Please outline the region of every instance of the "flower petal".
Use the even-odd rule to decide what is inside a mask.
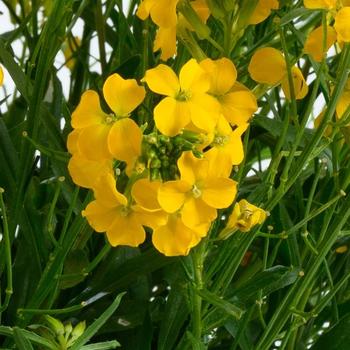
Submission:
[[[295,98],[297,99],[301,99],[305,97],[307,95],[308,91],[308,87],[301,71],[298,67],[294,66],[292,68],[292,76],[294,88]],[[288,76],[286,76],[282,81],[282,89],[287,99],[291,99]]]
[[[131,190],[132,196],[138,205],[139,205],[144,209],[150,211],[155,211],[161,208],[157,199],[158,191],[162,183],[159,181],[151,181],[148,179],[140,179],[135,182]]]
[[[117,191],[116,186],[116,181],[113,175],[110,173],[102,176],[96,181],[94,187],[93,187],[95,198],[106,207],[110,207],[110,208],[114,207],[125,206],[127,205],[127,198],[122,194]]]
[[[155,52],[159,50],[161,50],[161,57],[160,55],[161,60],[165,61],[177,54],[176,53],[176,25],[175,27],[171,27],[167,28],[161,27],[157,30],[156,36],[154,42],[153,51]]]
[[[162,95],[171,96],[175,97],[180,88],[179,82],[177,77],[173,70],[169,67],[163,64],[157,65],[157,67],[147,70],[144,78],[143,79],[147,84],[152,91]]]
[[[204,93],[208,91],[210,87],[210,78],[209,74],[204,71],[195,59],[191,59],[180,69],[179,79],[182,92],[183,91],[193,93]]]
[[[136,122],[129,118],[124,118],[115,122],[112,127],[108,135],[108,145],[110,153],[117,159],[123,161],[130,162],[141,155],[142,132]]]
[[[217,209],[226,208],[231,205],[237,193],[237,183],[231,179],[227,178],[222,178],[216,177],[218,178],[211,178],[206,180],[205,185],[202,189],[202,200],[207,204],[212,207]]]
[[[216,209],[207,205],[204,201],[199,198],[195,199],[196,198],[190,197],[185,203],[181,211],[182,220],[187,227],[195,229],[197,227],[203,224],[208,223],[212,221],[217,217],[217,213]]]
[[[200,62],[200,66],[209,74],[210,78],[210,88],[209,92],[215,95],[223,95],[228,92],[235,82],[237,78],[237,71],[232,61],[227,58],[223,58],[216,60],[212,60],[208,58]]]
[[[96,91],[90,90],[86,90],[83,94],[79,103],[77,107],[72,114],[71,124],[73,128],[84,128],[89,126],[98,125],[104,122],[108,116],[108,115],[101,110],[99,96]]]
[[[78,142],[79,137],[81,129],[74,129],[68,134],[67,141],[67,149],[70,154],[75,154],[79,153]]]
[[[231,92],[221,97],[220,101],[222,112],[227,120],[231,125],[239,125],[247,123],[252,116],[258,109],[257,101],[253,93],[249,91],[234,91],[236,92]]]
[[[272,85],[278,84],[287,73],[285,59],[280,51],[271,47],[266,47],[257,50],[252,57],[248,67],[248,70],[253,80],[258,81],[256,82]]]
[[[166,97],[155,107],[154,111],[154,115],[155,123],[160,132],[168,136],[174,136],[180,133],[184,127],[190,123],[190,113],[189,106],[187,102],[178,101],[171,97]]]
[[[89,160],[78,155],[73,155],[68,164],[68,169],[74,183],[82,187],[87,188],[93,188],[96,181],[101,175],[108,173],[112,173],[112,161],[108,160],[102,161],[95,161]]]
[[[139,86],[135,79],[123,79],[120,75],[115,73],[109,76],[106,80],[103,87],[103,91],[104,97],[107,103],[116,115],[120,117],[129,115],[143,100],[145,96],[145,90],[143,86]]]
[[[107,238],[109,242],[113,247],[121,245],[125,245],[133,247],[136,247],[143,243],[146,237],[144,228],[142,226],[139,222],[137,217],[137,213],[131,213],[126,216],[117,215],[111,227],[107,231]]]
[[[327,26],[326,32],[327,44],[326,42],[325,52],[323,52],[323,34],[324,30],[323,26],[319,26],[319,27],[313,30],[308,36],[304,45],[304,52],[312,57],[315,61],[319,62],[322,61],[324,55],[328,50],[335,42],[337,38],[337,34],[333,27]]]
[[[149,211],[144,209],[138,205],[132,207],[132,210],[137,214],[139,222],[144,226],[146,226],[152,228],[153,230],[157,229],[161,226],[165,225],[168,219],[169,214],[164,211],[165,210],[159,209],[151,212]]]
[[[110,131],[111,126],[104,124],[97,125],[93,125],[82,129],[79,135],[78,142],[78,146],[79,150],[84,157],[88,159],[98,161],[112,158],[112,156],[108,149],[107,142],[108,135]]]
[[[150,13],[153,22],[159,26],[160,27],[168,28],[169,27],[175,27],[177,22],[177,20],[176,7],[179,0],[158,0],[156,4],[151,8]]]
[[[3,81],[4,75],[2,67],[0,65],[0,87],[3,83]]]
[[[345,42],[350,42],[350,7],[342,7],[337,13],[335,17],[335,20],[334,27],[336,31],[338,36],[338,40]]]
[[[172,256],[187,255],[192,247],[196,245],[200,241],[200,237],[195,232],[184,225],[181,219],[174,215],[170,215],[168,222],[165,226],[160,227],[152,233],[152,242],[156,249],[162,253],[167,256]]]
[[[259,0],[254,10],[254,11],[249,20],[249,24],[257,24],[265,20],[270,14],[272,9],[278,9],[279,5],[278,0]]]
[[[304,6],[305,8],[314,9],[330,9],[335,8],[337,0],[304,0]]]
[[[145,20],[149,16],[151,8],[157,3],[157,0],[143,0],[140,4],[137,10],[136,14],[141,20]]]
[[[158,194],[158,201],[162,209],[169,213],[173,213],[180,209],[184,202],[186,198],[186,193],[191,190],[191,186],[186,182],[179,180],[174,181],[169,181],[162,184],[159,189]]]
[[[209,172],[212,173],[216,174],[217,177],[229,177],[232,169],[232,165],[231,156],[228,151],[227,153],[222,147],[212,147],[211,149],[204,153],[206,159],[208,159],[210,165]]]
[[[82,211],[82,216],[87,218],[90,226],[94,228],[95,231],[100,232],[104,232],[110,228],[113,223],[115,219],[116,215],[118,215],[118,208],[109,208],[104,206],[100,201],[94,200],[87,205],[86,209]]]
[[[207,160],[202,158],[203,159],[196,158],[191,151],[184,151],[177,162],[181,177],[181,180],[186,182],[191,188],[196,182],[201,180],[206,179],[208,172],[208,168],[209,164]]]

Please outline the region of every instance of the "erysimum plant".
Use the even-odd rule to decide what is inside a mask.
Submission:
[[[142,349],[178,350],[197,349],[243,350],[294,349],[345,349],[349,347],[350,207],[349,191],[350,183],[350,77],[350,2],[343,0],[306,1],[268,0],[77,1],[69,0],[41,1],[13,0],[0,3],[1,20],[0,45],[0,234],[0,342],[3,349]]]

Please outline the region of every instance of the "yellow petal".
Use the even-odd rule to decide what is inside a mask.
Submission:
[[[154,43],[153,50],[155,52],[159,50],[161,50],[161,57],[160,55],[161,60],[165,61],[177,54],[176,53],[176,25],[175,27],[171,27],[167,28],[160,27],[157,31]]]
[[[304,7],[311,9],[330,9],[335,8],[337,0],[304,0]]]
[[[145,230],[139,222],[137,217],[137,213],[131,213],[127,216],[117,215],[111,227],[107,231],[107,238],[109,242],[112,246],[126,245],[127,246],[136,247],[143,243],[145,239]]]
[[[184,127],[190,123],[190,111],[189,106],[187,102],[178,101],[171,97],[166,97],[155,107],[154,111],[154,115],[155,123],[160,132],[165,135],[170,136],[174,136],[180,133]]]
[[[323,52],[323,33],[324,29],[322,25],[312,31],[308,36],[306,41],[304,45],[304,53],[311,55],[314,60],[318,62],[322,61],[324,55],[328,50],[335,42],[337,38],[336,32],[333,27],[327,25],[327,31],[326,35],[327,41],[326,45],[325,52]]]
[[[108,149],[107,140],[110,129],[110,125],[102,124],[97,125],[93,125],[85,128],[81,130],[78,140],[78,144],[79,150],[84,157],[88,159],[98,161],[113,158]]]
[[[160,206],[157,197],[159,189],[162,183],[159,181],[151,181],[148,179],[140,179],[135,182],[132,188],[131,192],[132,196],[138,205],[140,205],[143,209],[151,211],[155,211],[160,209]]]
[[[138,85],[137,81],[134,79],[123,79],[120,75],[115,73],[108,77],[105,82],[103,87],[103,91],[104,97],[109,106],[113,111],[116,115],[120,117],[129,115],[143,100],[145,96],[145,91],[144,87]]]
[[[93,188],[94,192],[95,198],[106,207],[112,207],[127,206],[127,200],[125,196],[117,191],[116,186],[116,181],[114,177],[110,172],[100,177],[95,183]]]
[[[257,24],[265,20],[270,14],[272,9],[278,9],[279,5],[278,0],[259,0],[254,10],[254,11],[249,20],[249,24]]]
[[[187,183],[183,181],[177,180],[175,181],[169,181],[162,184],[159,189],[158,194],[158,201],[163,210],[169,213],[173,213],[180,209],[184,202],[186,198],[186,193],[191,190],[191,186]]]
[[[232,166],[231,155],[226,152],[220,148],[218,147],[212,147],[211,149],[204,153],[205,158],[208,159],[210,165],[209,168],[209,172],[215,174],[219,177],[229,177],[231,173],[232,169]]]
[[[343,115],[349,106],[350,104],[350,91],[348,90],[344,90],[337,103],[336,110],[337,114],[337,118],[340,119]]]
[[[220,102],[223,114],[228,122],[233,125],[239,125],[246,124],[252,116],[258,109],[257,101],[253,93],[249,91],[244,91],[242,90],[228,93],[220,98]]]
[[[109,116],[101,110],[99,96],[94,90],[88,90],[83,93],[79,104],[72,114],[72,118],[71,123],[73,128],[84,128],[89,126],[96,125],[103,123],[106,119]]]
[[[143,79],[147,84],[152,91],[162,95],[171,96],[175,97],[178,92],[180,88],[179,82],[177,77],[173,70],[169,67],[163,64],[157,65],[157,67],[147,70],[144,78]]]
[[[176,7],[179,0],[158,0],[156,4],[151,8],[150,13],[153,22],[159,26],[160,27],[168,28],[169,27],[175,27],[177,22],[177,20]]]
[[[137,10],[136,15],[142,20],[144,20],[149,16],[151,8],[157,3],[157,0],[143,0],[140,4]]]
[[[158,229],[161,226],[165,225],[167,221],[168,217],[169,214],[164,211],[165,210],[160,209],[152,211],[146,210],[139,206],[140,205],[136,205],[132,207],[132,209],[137,215],[139,222],[144,226],[150,227],[154,230]]]
[[[81,129],[74,129],[68,134],[67,141],[67,149],[70,154],[77,154],[79,151],[78,144],[78,140],[80,133]]]
[[[153,232],[152,236],[152,240],[153,244],[157,250],[167,256],[172,256],[187,255],[192,247],[200,241],[200,237],[192,230],[187,227],[183,224],[182,220],[175,215],[170,215],[168,222],[165,226],[162,226]]]
[[[219,177],[215,178],[207,179],[203,188],[202,189],[202,200],[207,204],[212,207],[217,209],[226,208],[231,205],[237,193],[237,186],[236,182],[231,179],[225,178],[220,178]]]
[[[338,40],[345,42],[350,42],[350,7],[342,7],[337,13],[335,17],[335,20],[334,27],[336,31],[338,36]]]
[[[112,161],[108,160],[102,161],[94,161],[83,158],[78,155],[73,155],[68,164],[68,170],[72,179],[74,183],[82,187],[87,188],[93,188],[96,181],[101,175],[108,173],[112,173]]]
[[[209,162],[205,159],[200,159],[195,157],[191,151],[184,151],[177,162],[181,177],[181,180],[184,181],[191,187],[196,183],[194,182],[200,181],[207,178]]]
[[[82,215],[87,218],[90,226],[94,228],[95,231],[100,232],[104,232],[110,228],[114,221],[116,216],[118,215],[118,208],[109,208],[104,206],[101,202],[95,200],[90,202],[86,208],[86,209],[82,211]]]
[[[179,79],[182,92],[183,91],[193,93],[204,93],[208,91],[210,87],[210,79],[209,75],[204,71],[195,59],[191,59],[180,69]]]
[[[112,127],[108,135],[108,145],[110,153],[117,159],[119,160],[128,162],[140,156],[141,152],[142,134],[141,130],[136,123],[132,119],[128,118],[124,118],[115,122]]]
[[[204,201],[199,198],[195,199],[196,198],[190,197],[185,203],[181,211],[182,220],[187,227],[192,228],[198,227],[199,225],[213,221],[217,217],[217,213],[216,209],[207,205]]]
[[[214,131],[217,120],[220,114],[220,105],[216,98],[207,94],[203,93],[197,93],[192,95],[191,99],[187,102],[190,110],[191,120],[196,127],[203,130],[208,133],[210,133]]]
[[[272,85],[279,83],[286,74],[286,65],[284,57],[280,51],[271,47],[267,47],[256,50],[252,57],[248,67],[248,70],[253,80],[258,81],[256,82]]]
[[[232,61],[227,58],[223,58],[216,60],[212,60],[208,58],[200,62],[200,66],[209,74],[210,78],[210,88],[209,93],[216,95],[223,95],[229,91],[234,84],[237,78],[237,71]]]
[[[292,75],[294,88],[295,98],[297,99],[301,99],[305,97],[307,95],[308,91],[308,87],[302,73],[298,67],[294,66],[292,68]],[[287,99],[291,99],[289,87],[288,75],[282,81],[282,88],[285,95]]]
[[[4,75],[2,67],[0,65],[0,87],[3,83],[3,81]]]

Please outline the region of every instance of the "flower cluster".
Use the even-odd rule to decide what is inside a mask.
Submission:
[[[251,91],[237,81],[237,72],[233,62],[226,58],[216,60],[206,59],[200,62],[193,59],[184,64],[177,76],[171,68],[163,64],[148,70],[142,80],[148,86],[148,90],[133,79],[124,79],[118,74],[109,75],[103,86],[104,104],[110,109],[106,112],[101,108],[99,94],[92,90],[85,91],[79,104],[73,113],[71,122],[73,129],[68,138],[68,150],[72,155],[68,167],[73,181],[80,186],[94,190],[94,199],[82,213],[96,232],[105,232],[111,246],[126,245],[136,247],[146,239],[146,228],[152,231],[152,242],[159,251],[168,256],[185,255],[207,234],[212,223],[218,216],[218,209],[228,208],[234,201],[237,193],[237,183],[230,177],[233,166],[239,165],[245,157],[241,138],[253,114],[257,109],[256,99]],[[244,208],[238,213],[236,207],[229,221],[231,226],[247,231],[254,225],[263,221],[263,216],[249,216]],[[159,100],[154,94],[165,96],[154,107],[151,120],[147,123],[140,125],[135,120],[140,120],[146,109],[138,108],[144,101]],[[243,225],[244,218],[248,221]]]

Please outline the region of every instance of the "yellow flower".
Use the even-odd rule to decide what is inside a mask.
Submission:
[[[244,157],[244,151],[241,136],[248,126],[248,124],[243,124],[234,130],[231,127],[224,117],[220,116],[216,127],[213,139],[211,143],[211,149],[204,153],[204,156],[210,161],[210,165],[214,167],[213,172],[216,171],[219,177],[229,177],[233,165],[239,165],[242,161]]]
[[[272,9],[278,9],[279,5],[278,0],[259,0],[255,8],[253,13],[250,18],[249,23],[250,24],[257,24],[265,20],[270,14]]]
[[[349,79],[346,84],[344,89],[337,103],[336,110],[336,115],[338,119],[342,118],[343,115],[350,105],[350,79]]]
[[[219,114],[220,107],[216,99],[208,94],[210,83],[209,77],[194,59],[190,59],[182,68],[178,78],[171,68],[163,64],[159,65],[155,68],[147,70],[144,80],[148,85],[151,90],[159,94],[167,96],[154,108],[154,117],[157,128],[165,135],[170,136],[174,136],[180,133],[191,121],[198,128],[208,132],[213,131]]]
[[[336,7],[337,1],[338,0],[304,0],[304,7],[311,9],[331,9]]]
[[[286,63],[282,53],[278,50],[271,47],[266,47],[257,50],[252,57],[248,67],[248,70],[253,80],[254,80],[260,83],[271,85],[282,84],[282,88],[287,99],[291,99],[289,88],[289,83]],[[308,87],[302,73],[298,67],[293,66],[291,70],[292,77],[294,88],[295,98],[300,99],[304,98],[308,92]]]
[[[346,42],[350,42],[350,7],[342,7],[337,13],[335,17],[334,27],[337,33],[338,37],[338,41]]]
[[[3,83],[3,81],[4,75],[2,67],[0,65],[0,87]]]
[[[212,166],[207,159],[199,159],[194,157],[191,151],[183,152],[178,161],[178,166],[181,176],[181,180],[170,181],[163,183],[158,192],[158,200],[161,207],[168,213],[174,213],[181,209],[181,215],[183,223],[189,228],[194,229],[203,224],[207,224],[217,217],[216,209],[229,207],[236,195],[236,182],[228,178],[218,177],[215,167]]]
[[[235,205],[232,213],[229,218],[227,225],[228,228],[236,228],[243,232],[247,232],[251,230],[252,227],[258,224],[262,224],[265,220],[267,216],[264,210],[251,204],[243,198],[237,203]]]
[[[157,31],[156,36],[154,42],[153,51],[155,52],[159,50],[161,50],[161,57],[160,55],[161,60],[165,61],[172,57],[176,54],[176,26],[172,27],[160,27]]]
[[[160,27],[167,28],[176,26],[177,20],[176,7],[179,0],[143,0],[138,9],[136,14],[140,19],[145,20],[149,15],[152,19],[152,21]]]
[[[135,79],[124,79],[117,74],[112,74],[106,81],[103,87],[103,91],[106,102],[114,113],[110,114],[103,112],[100,106],[99,96],[95,91],[89,90],[84,93],[79,104],[72,115],[72,126],[76,129],[81,129],[78,140],[78,146],[80,151],[87,159],[99,161],[99,160],[115,158],[127,162],[136,157],[140,152],[142,133],[135,122],[127,118],[132,111],[143,101],[145,94],[144,88],[138,85]],[[121,143],[116,137],[121,137],[125,142]],[[126,132],[130,134],[125,135]]]
[[[216,97],[220,104],[222,113],[229,122],[233,125],[238,125],[245,124],[251,117],[258,107],[256,99],[252,92],[245,88],[237,88],[237,72],[235,66],[232,61],[226,58],[222,58],[217,60],[212,60],[208,58],[200,62],[200,66],[210,75],[210,86],[209,93]]]
[[[324,55],[329,49],[336,41],[337,37],[336,33],[333,27],[327,25],[327,32],[326,37],[327,41],[326,45],[325,52],[323,52],[323,33],[324,29],[323,26],[319,26],[310,33],[309,34],[304,45],[304,53],[311,55],[314,60],[318,62],[322,61]]]
[[[82,187],[89,188],[93,188],[94,185],[97,179],[101,176],[108,173],[113,174],[112,160],[108,159],[101,161],[90,160],[85,157],[79,151],[78,144],[77,146],[79,135],[81,130],[77,129],[72,131],[68,136],[67,141],[67,148],[69,152],[73,155],[69,161],[68,166],[68,170],[72,179],[74,183]]]

